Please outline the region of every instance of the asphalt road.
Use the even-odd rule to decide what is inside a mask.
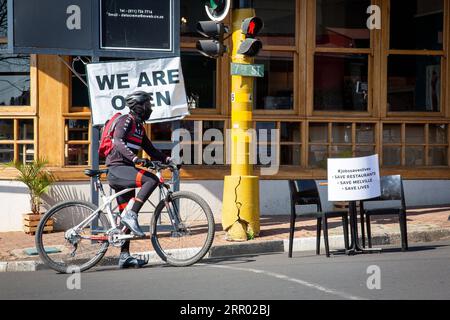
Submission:
[[[33,272],[11,273],[0,273],[0,299],[137,299],[170,300],[186,299],[201,300],[217,299],[224,300],[332,299],[450,299],[450,242],[421,245],[412,245],[409,252],[402,252],[397,249],[385,248],[381,254],[367,254],[354,256],[334,255],[330,258],[323,256],[315,256],[313,252],[295,253],[293,258],[289,259],[286,254],[279,254],[244,256],[209,260],[191,267],[177,268],[163,265],[149,266],[142,269],[119,270],[115,267],[100,267],[81,274],[79,280],[48,270]],[[70,291],[67,286],[68,281],[75,288]]]

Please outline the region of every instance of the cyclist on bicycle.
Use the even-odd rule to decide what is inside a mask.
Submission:
[[[136,165],[148,166],[151,160],[144,158],[140,158],[137,156],[141,148],[154,159],[166,163],[170,163],[172,159],[155,148],[147,136],[143,125],[150,117],[152,111],[150,101],[150,95],[142,91],[136,91],[126,97],[126,104],[130,111],[128,115],[121,116],[117,123],[114,131],[113,142],[114,147],[106,159],[106,165],[109,169],[108,174],[108,181],[111,188],[118,192],[127,188],[141,188],[136,197],[134,190],[117,197],[122,224],[127,227],[127,234],[131,232],[138,237],[144,237],[145,235],[141,229],[138,222],[138,214],[143,205],[158,185],[159,179],[149,171],[137,168]],[[129,250],[130,242],[126,241],[122,247],[119,262],[119,267],[123,268],[132,266],[139,267],[147,263],[146,261],[130,256]]]

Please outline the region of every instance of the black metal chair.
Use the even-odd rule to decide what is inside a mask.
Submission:
[[[408,250],[407,229],[406,206],[402,179],[400,175],[391,175],[389,176],[383,176],[380,178],[381,196],[373,199],[365,200],[360,202],[361,218],[361,225],[364,229],[364,215],[365,217],[368,245],[370,249],[372,246],[371,223],[371,216],[392,215],[397,215],[399,219],[401,238],[402,251]],[[377,201],[399,201],[392,206],[381,208],[372,208],[368,209],[364,208],[364,203],[370,202],[374,202]],[[363,246],[365,246],[364,233],[363,234]]]
[[[317,218],[316,250],[316,254],[320,255],[320,241],[322,226],[323,224],[324,239],[326,254],[327,258],[330,256],[328,236],[328,218],[342,217],[344,232],[345,249],[349,249],[348,226],[348,210],[326,211],[322,211],[322,204],[317,186],[315,180],[289,180],[289,184],[291,199],[291,215],[290,226],[289,249],[288,257],[292,257],[293,242],[296,217]],[[295,205],[317,205],[317,211],[300,212],[296,212]]]

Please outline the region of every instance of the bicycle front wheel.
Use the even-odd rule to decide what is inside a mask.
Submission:
[[[208,204],[200,197],[192,192],[181,191],[173,193],[168,201],[161,201],[156,208],[152,220],[152,234],[151,238],[153,247],[160,258],[164,261],[174,266],[188,266],[197,262],[203,258],[209,250],[213,241],[215,229],[214,217]]]
[[[91,223],[73,232],[73,235],[69,237],[66,232],[78,225],[93,214],[97,208],[93,204],[82,201],[66,201],[53,206],[43,217],[37,229],[35,238],[37,251],[41,259],[45,263],[51,268],[62,273],[71,273],[75,271],[82,272],[92,267],[99,262],[106,252],[109,244],[106,234],[109,224],[106,216],[102,213],[97,214]],[[45,233],[45,226],[49,220],[53,225],[53,232],[49,233]]]

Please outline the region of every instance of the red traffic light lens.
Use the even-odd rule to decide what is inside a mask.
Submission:
[[[241,27],[242,33],[246,35],[248,37],[254,37],[262,30],[263,26],[264,25],[262,20],[258,17],[254,16],[255,17],[248,18],[244,20],[243,21]]]
[[[248,30],[248,34],[250,35],[254,35],[256,23],[252,20],[249,24]]]

